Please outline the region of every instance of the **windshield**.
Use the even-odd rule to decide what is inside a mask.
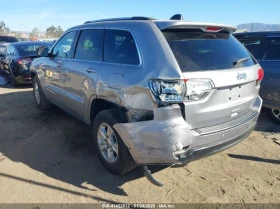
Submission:
[[[17,42],[19,41],[14,37],[10,36],[0,36],[0,42],[10,43]]]
[[[173,30],[164,30],[163,34],[168,42],[171,49],[183,73],[184,72],[198,71],[215,70],[219,70],[237,68],[251,66],[257,63],[256,62],[247,51],[243,45],[231,35],[227,32],[210,33],[206,33],[200,30],[179,29]],[[237,62],[245,58],[249,58],[245,60],[247,61]]]
[[[51,44],[49,43],[41,45],[43,44],[34,44],[30,43],[32,44],[28,44],[20,45],[16,46],[16,48],[20,56],[36,56],[36,49],[41,46],[47,46],[49,49],[51,46]]]

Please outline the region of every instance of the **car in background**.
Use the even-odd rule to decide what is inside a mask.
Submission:
[[[264,71],[265,75],[261,85],[260,91],[260,95],[263,100],[263,106],[268,115],[275,123],[280,125],[280,32],[274,31],[266,31],[264,32],[249,32],[237,33],[233,34],[248,50],[257,60],[262,67]]]
[[[2,58],[7,46],[11,43],[18,42],[18,39],[12,36],[0,36],[0,59]]]
[[[0,75],[4,75],[5,74],[5,70],[3,64],[2,65],[1,61],[4,57],[5,51],[6,51],[6,47],[11,43],[18,42],[18,39],[12,36],[0,36]]]
[[[51,48],[52,44],[48,42],[37,42],[31,41],[33,42],[18,42],[9,44],[4,54],[4,56],[2,60],[1,59],[1,63],[4,68],[7,81],[12,83],[13,86],[17,86],[20,84],[26,84],[31,83],[30,65],[33,60],[33,59],[37,57],[37,48],[41,46],[46,46]]]
[[[23,41],[31,41],[31,39],[27,38],[18,38],[18,40],[22,42]]]

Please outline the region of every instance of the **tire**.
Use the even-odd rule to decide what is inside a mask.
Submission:
[[[280,125],[280,110],[278,110],[268,109],[267,107],[266,112],[267,114],[270,119],[275,123],[279,125]]]
[[[46,110],[52,107],[52,105],[50,101],[46,99],[46,98],[43,91],[38,78],[36,75],[33,80],[33,94],[36,105],[40,110]]]
[[[137,165],[130,154],[128,149],[118,134],[113,127],[115,124],[125,122],[120,118],[122,118],[117,109],[111,109],[107,110],[104,110],[98,113],[94,121],[93,128],[93,137],[95,144],[96,149],[101,162],[105,168],[106,168],[112,173],[116,175],[120,175],[130,171],[137,167]],[[111,151],[114,161],[109,162],[106,158],[104,154],[110,145],[102,145],[101,141],[104,141],[101,136],[99,130],[106,130],[106,125],[112,129],[115,138],[108,137],[106,141],[115,141],[117,142],[112,144],[117,147],[117,154],[115,151]],[[101,145],[106,147],[102,152]],[[110,134],[107,134],[109,129],[107,129],[106,137]],[[102,143],[105,144],[107,143]]]

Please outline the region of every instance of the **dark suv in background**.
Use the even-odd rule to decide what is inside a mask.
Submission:
[[[3,60],[5,56],[6,51],[6,47],[11,43],[18,42],[18,39],[12,36],[0,36],[0,74],[4,74],[5,67],[1,62],[1,60]]]
[[[262,82],[260,90],[260,95],[263,100],[263,106],[268,114],[272,119],[275,123],[280,124],[280,32],[273,31],[269,32],[257,32],[235,33],[234,35],[249,51],[257,60],[264,70],[265,76]]]
[[[7,46],[11,43],[18,42],[18,39],[12,36],[0,36],[0,58],[2,58],[4,53],[5,53],[6,49]]]

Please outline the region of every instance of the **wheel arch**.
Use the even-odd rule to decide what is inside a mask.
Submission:
[[[126,108],[122,107],[115,103],[111,101],[109,101],[105,99],[98,98],[94,98],[91,102],[90,104],[89,113],[89,124],[91,124],[92,125],[98,113],[104,110],[113,109],[117,109],[119,113],[122,118],[122,120],[126,122],[128,121],[125,112],[126,112]]]

